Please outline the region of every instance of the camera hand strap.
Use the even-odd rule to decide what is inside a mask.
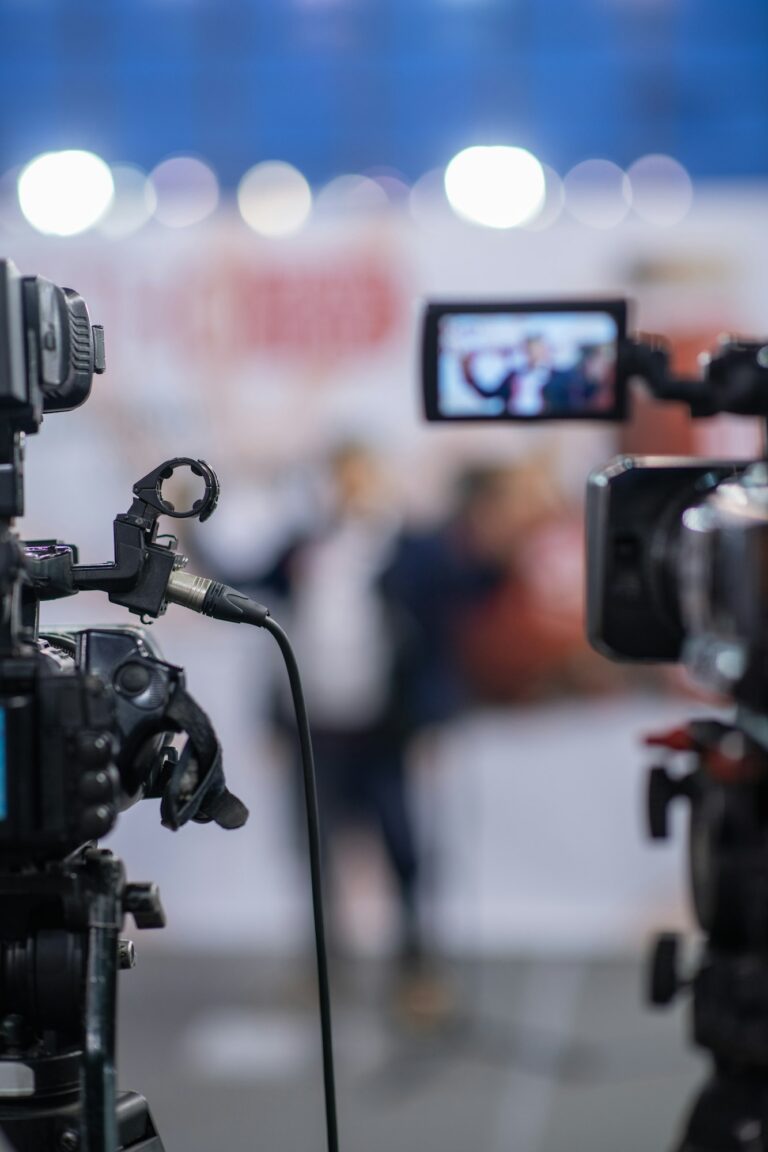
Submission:
[[[167,754],[171,749],[166,750],[166,765],[162,780],[161,821],[169,829],[176,830],[191,819],[199,823],[216,822],[221,828],[234,829],[243,825],[249,816],[246,806],[226,787],[222,763],[221,747],[207,714],[179,682],[164,715],[164,722],[175,731],[186,734],[187,740],[179,756]]]

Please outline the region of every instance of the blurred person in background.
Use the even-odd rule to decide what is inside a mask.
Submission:
[[[407,794],[402,749],[394,696],[395,640],[378,584],[390,559],[399,528],[379,460],[361,443],[346,443],[331,453],[327,468],[330,485],[328,512],[311,531],[292,541],[262,582],[286,596],[312,725],[322,831],[332,878],[336,840],[346,827],[361,822],[379,834],[395,884],[399,908],[398,951],[404,965],[421,953],[416,898],[418,854]],[[292,731],[287,699],[279,698],[276,709],[279,723]]]
[[[484,522],[485,484],[495,470],[480,467],[467,470],[458,480],[451,510],[443,522],[401,532],[390,564],[382,578],[382,588],[400,639],[397,672],[402,729],[411,740],[460,716],[471,700],[461,653],[460,639],[467,611],[485,602],[503,581],[505,568],[499,553],[487,547],[488,526]]]
[[[338,446],[329,456],[323,471],[328,484],[313,520],[280,544],[270,563],[247,571],[241,564],[234,580],[219,566],[218,577],[269,598],[280,597],[284,600],[303,683],[312,730],[326,875],[331,901],[331,934],[339,943],[337,887],[334,878],[339,837],[350,827],[361,823],[378,833],[394,881],[398,910],[397,951],[404,980],[422,972],[424,949],[417,905],[419,855],[407,788],[401,683],[401,633],[393,624],[392,603],[382,593],[382,579],[396,550],[400,526],[380,459],[363,443],[349,442]],[[273,718],[277,730],[293,748],[295,725],[289,697],[281,678],[275,696]],[[295,798],[303,818],[303,792]]]
[[[399,677],[404,727],[413,739],[438,730],[478,702],[524,702],[574,688],[601,689],[607,680],[603,662],[590,650],[584,637],[582,537],[579,515],[568,510],[546,461],[528,460],[512,465],[480,465],[466,469],[457,480],[453,508],[443,523],[425,531],[403,534],[382,584],[402,636]]]
[[[520,464],[478,470],[466,476],[471,547],[489,565],[496,565],[497,579],[485,597],[467,606],[458,624],[457,656],[471,700],[487,703],[524,703],[575,692],[602,691],[614,682],[610,667],[589,648],[584,631],[583,528],[579,512],[569,508],[556,483],[554,469],[541,460],[530,460]]]

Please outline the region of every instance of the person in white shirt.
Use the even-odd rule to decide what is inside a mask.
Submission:
[[[510,413],[521,416],[534,416],[542,414],[545,407],[543,393],[552,373],[552,357],[551,350],[545,339],[539,335],[530,335],[524,339],[525,366],[517,372],[514,387],[511,392],[508,406]]]

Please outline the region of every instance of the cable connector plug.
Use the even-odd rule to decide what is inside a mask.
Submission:
[[[212,618],[237,623],[246,623],[262,628],[270,614],[269,609],[228,585],[203,577],[178,570],[171,573],[166,590],[167,600]]]

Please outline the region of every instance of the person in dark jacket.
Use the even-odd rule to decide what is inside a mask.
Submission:
[[[328,488],[322,514],[285,544],[261,571],[239,572],[238,584],[264,599],[279,597],[284,601],[290,632],[299,664],[311,724],[327,885],[333,895],[334,845],[343,829],[361,822],[380,836],[397,895],[399,918],[398,952],[406,964],[423,952],[417,904],[419,855],[407,788],[401,702],[399,696],[399,633],[392,625],[391,609],[380,584],[396,547],[400,524],[392,510],[377,457],[361,443],[343,443],[329,457],[326,468]],[[273,714],[277,729],[292,742],[295,724],[289,695],[280,677]],[[301,789],[297,789],[297,805],[303,805]]]

